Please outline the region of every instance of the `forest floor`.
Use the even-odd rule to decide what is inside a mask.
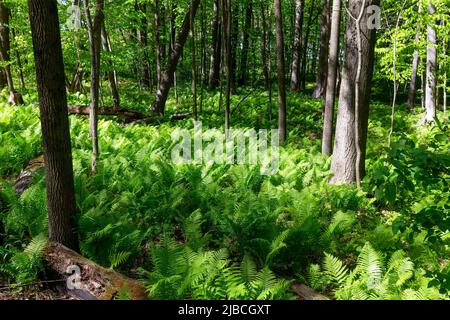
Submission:
[[[192,119],[170,121],[170,115],[188,111],[191,104],[188,85],[184,92],[180,88],[178,104],[173,98],[168,101],[168,116],[151,124],[125,124],[110,117],[101,117],[99,124],[101,154],[97,174],[93,176],[89,172],[91,157],[87,117],[71,115],[71,125],[76,195],[79,212],[77,219],[83,255],[103,266],[142,280],[151,295],[163,299],[221,299],[296,298],[289,292],[290,279],[304,283],[327,296],[343,299],[376,297],[381,298],[444,298],[450,272],[449,236],[448,232],[449,164],[448,113],[441,116],[441,127],[416,127],[422,111],[410,114],[402,104],[396,113],[393,148],[387,149],[391,109],[387,103],[372,102],[367,152],[367,173],[361,193],[349,186],[329,186],[330,159],[321,155],[322,103],[302,94],[288,94],[288,142],[280,150],[280,169],[272,176],[261,175],[259,165],[175,165],[170,160],[174,142],[171,135],[177,129],[193,130]],[[27,105],[18,109],[0,103],[0,179],[0,235],[4,240],[0,247],[0,272],[18,284],[33,282],[42,267],[39,255],[42,237],[48,231],[44,175],[41,170],[33,175],[34,184],[17,199],[10,177],[16,177],[42,150],[36,94],[24,94]],[[269,120],[269,93],[259,88],[239,104],[250,88],[243,88],[232,99],[232,109],[239,105],[232,117],[232,127],[237,128],[269,129],[277,126],[275,98],[273,102],[273,119]],[[204,128],[223,128],[223,108],[219,110],[220,93],[204,92],[201,119]],[[22,292],[0,290],[0,298],[47,299],[70,299],[67,295],[57,290],[38,286]],[[124,89],[124,108],[147,113],[152,95]],[[86,96],[78,94],[69,96],[69,105],[85,105],[89,102]],[[362,279],[374,277],[381,287],[374,291]],[[362,267],[368,262],[376,274],[369,274]],[[352,268],[358,275],[357,280],[347,278]],[[125,288],[118,298],[128,299]]]

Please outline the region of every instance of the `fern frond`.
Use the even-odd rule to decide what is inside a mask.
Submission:
[[[342,262],[337,258],[327,253],[325,253],[325,257],[323,265],[323,269],[328,278],[333,282],[338,283],[336,284],[341,284],[345,281],[347,274],[347,269]]]

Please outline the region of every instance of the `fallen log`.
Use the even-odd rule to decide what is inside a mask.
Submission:
[[[125,109],[118,109],[101,107],[97,109],[97,114],[101,116],[117,116],[129,121],[144,119],[152,117],[137,111]],[[68,110],[70,114],[79,115],[89,115],[90,111],[90,106],[85,106],[69,105]]]
[[[115,116],[121,118],[125,124],[150,124],[158,120],[164,119],[163,115],[156,114],[150,115],[142,113],[137,111],[126,109],[118,109],[102,107],[97,110],[97,114],[100,116]],[[88,116],[90,111],[90,106],[81,106],[69,105],[68,108],[69,114],[75,115],[79,115]],[[170,121],[182,120],[187,118],[193,114],[190,112],[172,114],[169,118]]]
[[[291,288],[294,293],[304,300],[330,300],[329,298],[317,292],[311,288],[303,284],[302,284],[297,283],[293,284]]]
[[[13,183],[15,190],[17,196],[21,196],[28,188],[30,188],[33,182],[33,176],[39,171],[44,168],[45,164],[44,163],[44,156],[40,155],[29,162],[27,166],[16,178]]]
[[[68,284],[67,293],[79,299],[88,300],[113,300],[116,296],[119,290],[126,290],[132,300],[148,300],[148,296],[145,289],[144,285],[138,281],[125,276],[113,270],[102,267],[97,264],[60,244],[53,242],[48,242],[43,255],[43,259],[48,268],[56,272],[62,279],[67,281]]]

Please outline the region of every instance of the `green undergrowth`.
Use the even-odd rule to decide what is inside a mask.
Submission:
[[[288,144],[281,148],[280,170],[273,176],[262,176],[259,165],[174,165],[169,158],[174,143],[170,136],[177,127],[193,130],[192,119],[175,122],[164,121],[156,125],[123,125],[113,119],[99,119],[99,131],[101,155],[96,176],[90,175],[91,147],[86,118],[70,116],[78,214],[77,219],[82,254],[103,265],[144,280],[150,295],[164,299],[289,299],[289,280],[300,279],[336,299],[403,298],[423,297],[433,299],[448,298],[449,278],[449,162],[448,113],[440,127],[415,128],[420,114],[411,115],[401,108],[397,114],[392,148],[388,150],[389,106],[373,104],[369,128],[367,176],[363,182],[363,191],[357,192],[353,186],[328,186],[331,160],[320,154],[321,119],[321,103],[301,95],[288,95]],[[35,278],[40,269],[39,263],[29,262],[38,254],[23,256],[23,248],[48,234],[44,176],[42,172],[35,176],[35,184],[17,200],[8,177],[18,173],[34,156],[42,152],[36,96],[27,95],[25,106],[12,107],[0,102],[0,173],[4,179],[0,181],[0,270],[19,283]],[[261,90],[255,92],[241,104],[232,117],[233,128],[276,128],[276,101],[274,101],[274,120],[268,121],[268,93]],[[219,111],[220,95],[205,92],[202,119],[204,128],[223,128],[223,110]],[[168,115],[185,109],[189,102],[183,101],[177,106],[172,98],[168,105]],[[146,111],[147,101],[136,96],[136,110]],[[79,95],[70,97],[71,103],[86,103]],[[241,99],[238,95],[233,97],[233,106]]]

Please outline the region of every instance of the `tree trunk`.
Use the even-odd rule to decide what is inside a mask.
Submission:
[[[333,122],[334,122],[334,109],[336,93],[336,84],[338,67],[339,49],[340,24],[341,12],[341,0],[333,0],[333,4],[331,24],[331,29],[329,50],[328,69],[326,92],[324,106],[324,122],[322,144],[322,154],[329,156],[333,153],[332,152]]]
[[[319,98],[324,96],[326,90],[328,69],[329,42],[330,36],[330,0],[322,0],[323,5],[323,9],[321,18],[320,37],[320,47],[318,71],[317,75],[316,86],[312,96],[315,98]]]
[[[417,77],[419,62],[420,57],[419,56],[419,52],[417,48],[414,52],[413,57],[412,68],[411,79],[409,84],[408,95],[408,108],[411,112],[414,109],[415,101],[416,86],[417,82]],[[420,39],[419,31],[416,35],[415,42],[418,43]]]
[[[269,87],[269,63],[270,55],[268,58],[268,32],[267,27],[268,23],[266,20],[266,11],[265,7],[263,3],[261,3],[261,20],[263,35],[261,45],[262,68],[263,69],[264,83],[266,89],[270,88]]]
[[[225,134],[227,138],[229,134],[230,124],[230,114],[231,110],[230,102],[232,86],[232,63],[231,34],[232,30],[231,23],[231,0],[222,0],[222,22],[223,30],[224,52],[223,57],[224,67],[224,71],[226,75],[226,90],[225,97],[226,103],[225,114]]]
[[[253,0],[247,0],[245,15],[245,22],[243,30],[243,38],[241,56],[240,76],[239,81],[239,86],[243,86],[247,83],[248,79],[248,66],[249,62],[248,59],[250,43],[250,39],[251,25],[253,13]]]
[[[3,0],[0,0],[0,60],[7,65],[3,68],[10,95],[9,96],[8,103],[18,105],[23,104],[23,99],[20,93],[16,92],[13,81],[10,64],[10,29],[9,25],[10,17],[10,10],[5,5]]]
[[[165,106],[168,96],[171,87],[173,83],[173,76],[175,71],[184,46],[188,36],[190,27],[190,23],[191,11],[193,12],[194,17],[199,5],[200,0],[193,0],[193,4],[188,12],[187,12],[175,43],[173,52],[170,55],[166,69],[162,75],[162,79],[161,83],[158,88],[154,105],[153,106],[153,111],[164,115],[165,110]]]
[[[426,81],[426,85],[425,108],[426,114],[422,120],[422,124],[435,122],[436,110],[436,69],[437,61],[436,38],[436,32],[433,25],[432,26],[433,22],[430,23],[432,24],[427,26],[427,58]],[[433,4],[430,0],[428,7],[428,12],[431,16],[435,14],[436,9]]]
[[[40,110],[45,162],[49,228],[49,240],[60,243],[74,250],[78,250],[78,239],[74,227],[73,221],[76,211],[70,135],[68,117],[64,70],[57,5],[56,0],[30,0],[28,1],[36,70],[36,76]]]
[[[104,7],[104,0],[96,0],[94,19],[92,21],[88,0],[84,0],[85,13],[88,30],[90,46],[91,72],[91,87],[90,92],[91,96],[90,123],[90,134],[92,141],[93,156],[92,159],[92,173],[96,173],[97,161],[99,154],[98,131],[98,124],[97,109],[99,105],[100,73],[101,43],[101,29],[104,19],[104,15],[103,11]]]
[[[114,109],[120,108],[120,97],[118,89],[117,73],[114,69],[113,63],[112,59],[108,57],[106,61],[109,66],[110,70],[107,71],[107,75],[110,86],[111,93],[112,97],[112,104]],[[102,42],[103,50],[110,54],[112,51],[108,33],[107,33],[104,21],[103,20],[102,27]]]
[[[304,0],[296,0],[295,19],[295,26],[293,51],[293,56],[291,70],[291,91],[295,92],[299,91],[300,87],[299,88],[300,83],[299,79],[300,71],[300,64],[302,40],[303,14],[304,16]]]
[[[213,14],[213,18],[211,27],[212,37],[210,53],[211,54],[210,61],[209,84],[209,89],[212,90],[216,89],[219,85],[220,77],[220,42],[221,44],[220,37],[219,8],[219,0],[214,0]]]
[[[283,23],[281,7],[281,0],[274,0],[274,10],[276,22],[276,35],[277,57],[278,81],[278,102],[279,110],[278,121],[280,133],[280,143],[283,144],[285,143],[287,137],[286,128],[286,102],[285,79],[285,64],[283,30]]]
[[[191,9],[190,13],[191,13],[190,19],[191,41],[191,57],[192,55],[191,64],[191,70],[192,86],[193,108],[194,120],[195,124],[198,120],[197,107],[197,85],[196,80],[197,76],[196,63],[196,59],[195,26],[195,13]],[[191,0],[191,7],[195,6],[194,5],[193,0]]]
[[[345,52],[340,93],[332,167],[333,176],[329,183],[342,183],[353,184],[357,179],[357,166],[361,179],[364,175],[365,169],[365,160],[369,106],[374,58],[374,51],[376,36],[376,29],[369,30],[367,22],[368,14],[364,9],[360,25],[361,37],[358,36],[355,19],[348,17],[345,38]],[[350,0],[349,9],[353,17],[358,17],[361,11],[362,1]],[[366,0],[367,6],[378,5],[379,0]],[[360,152],[360,158],[358,162],[358,148]],[[356,145],[356,136],[358,136],[358,140]],[[357,116],[355,110],[359,111]],[[355,127],[359,128],[357,133]],[[355,88],[359,88],[358,93]],[[360,42],[358,46],[358,37]]]
[[[158,88],[161,84],[162,78],[162,69],[163,51],[160,34],[161,34],[161,19],[160,17],[161,13],[159,0],[154,0],[154,16],[153,25],[154,41],[155,49],[156,63],[157,85]]]
[[[306,72],[308,61],[308,48],[312,22],[316,20],[315,13],[314,14],[315,4],[311,2],[310,7],[308,19],[306,26],[306,32],[305,36],[303,40],[303,46],[302,51],[303,49],[302,55],[300,77],[300,88],[303,92],[306,88],[306,84],[307,72]]]
[[[152,74],[150,65],[149,50],[147,24],[148,24],[147,15],[147,8],[146,4],[137,4],[136,9],[139,10],[142,16],[139,22],[140,27],[139,30],[139,40],[141,47],[143,51],[141,62],[141,75],[140,82],[142,87],[146,88],[151,89],[153,85],[152,80]]]

